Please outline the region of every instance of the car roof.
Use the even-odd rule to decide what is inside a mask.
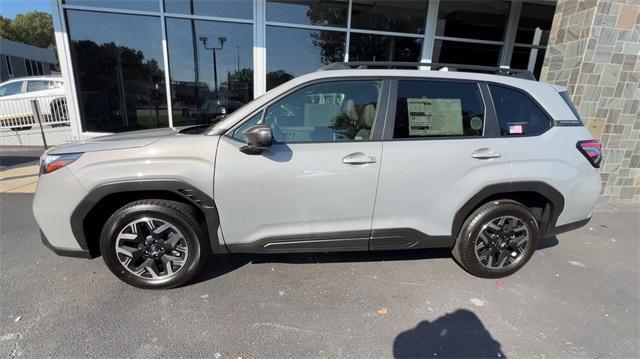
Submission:
[[[503,85],[523,91],[542,105],[555,121],[572,120],[575,116],[558,93],[567,90],[547,83],[508,76],[469,72],[420,70],[414,69],[407,70],[403,69],[329,69],[306,74],[292,79],[272,89],[245,106],[234,112],[211,129],[207,134],[218,134],[222,129],[231,127],[241,119],[276,98],[294,88],[317,80],[366,78],[400,78],[434,80],[463,80],[493,84]]]
[[[15,78],[8,80],[4,82],[0,83],[0,85],[8,84],[9,83],[22,81],[29,80],[53,80],[60,81],[64,82],[62,76],[56,75],[46,75],[42,76],[31,76]]]

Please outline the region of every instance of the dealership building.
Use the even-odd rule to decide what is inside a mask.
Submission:
[[[148,0],[124,1],[94,0],[51,0],[54,5],[54,24],[62,74],[65,78],[73,135],[77,138],[141,129],[205,123],[225,112],[230,112],[281,83],[333,62],[354,61],[397,61],[476,65],[530,70],[537,79],[567,87],[586,125],[605,147],[605,163],[602,169],[603,195],[612,202],[640,202],[640,131],[639,106],[640,1],[634,0],[469,0],[465,1],[345,0]]]

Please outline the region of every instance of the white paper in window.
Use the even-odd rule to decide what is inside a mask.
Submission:
[[[408,115],[409,135],[412,136],[454,135],[463,135],[463,124],[461,103],[460,99],[439,99],[417,98],[407,98]]]

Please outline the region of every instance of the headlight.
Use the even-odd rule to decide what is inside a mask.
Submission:
[[[79,158],[83,153],[70,153],[72,154],[50,155],[46,155],[41,162],[40,170],[40,174],[47,174],[57,170],[73,162]]]

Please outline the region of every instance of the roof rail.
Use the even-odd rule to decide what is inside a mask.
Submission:
[[[460,64],[431,63],[421,62],[388,62],[338,62],[329,64],[318,69],[317,71],[355,69],[388,68],[396,69],[401,68],[413,68],[418,69],[427,67],[431,70],[448,71],[459,71],[482,72],[531,80],[536,80],[532,73],[527,70],[514,69],[498,67]]]

